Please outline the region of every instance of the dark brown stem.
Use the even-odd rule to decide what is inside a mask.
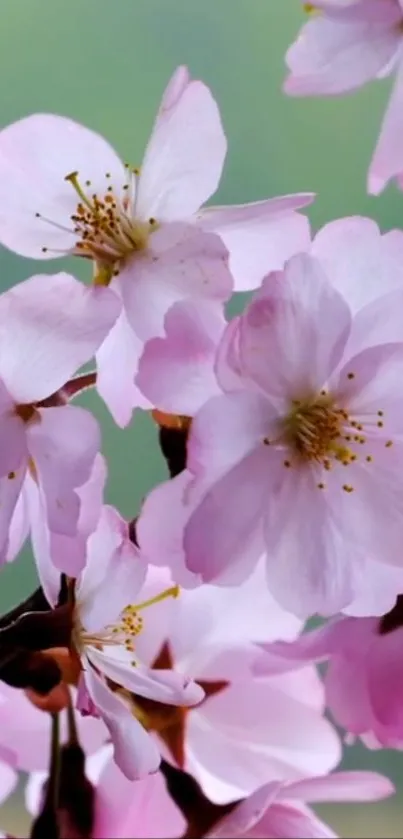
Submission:
[[[215,805],[205,796],[196,780],[189,774],[174,767],[166,761],[162,760],[160,770],[164,777],[169,794],[182,813],[187,823],[187,828],[182,839],[198,839],[208,833],[214,825],[234,808],[238,802],[227,805]]]
[[[70,400],[87,390],[95,387],[97,378],[96,370],[74,377],[65,384],[61,390],[61,392],[66,399]]]

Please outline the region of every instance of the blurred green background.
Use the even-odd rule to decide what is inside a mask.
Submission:
[[[229,150],[224,177],[215,202],[235,203],[299,191],[314,191],[319,195],[309,214],[315,228],[336,217],[358,213],[372,215],[384,229],[399,226],[403,220],[403,195],[392,188],[376,200],[365,195],[366,173],[389,90],[388,81],[372,85],[353,96],[331,100],[293,100],[281,95],[285,51],[304,20],[300,0],[86,0],[2,0],[0,38],[1,126],[32,112],[45,111],[65,114],[105,134],[126,159],[139,164],[163,88],[177,64],[188,63],[192,76],[202,78],[212,89],[218,101],[229,140]],[[101,421],[110,469],[108,500],[118,506],[126,516],[135,514],[142,495],[166,473],[155,442],[155,431],[148,419],[139,415],[124,433],[115,428],[101,402],[90,395],[81,401],[92,408]],[[320,808],[342,837],[401,837],[403,833],[403,754],[370,752],[349,746],[345,763],[350,768],[373,768],[390,773],[401,791],[391,803]],[[28,551],[24,557],[1,573],[0,608],[6,610],[32,589],[35,579]],[[2,290],[38,271],[60,271],[62,263],[33,263],[2,250],[0,254],[0,281]],[[22,836],[27,825],[18,795],[0,811],[0,828]],[[85,279],[85,269],[77,261],[63,264]]]

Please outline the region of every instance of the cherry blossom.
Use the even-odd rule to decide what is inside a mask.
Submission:
[[[198,210],[218,186],[226,151],[226,141],[217,106],[208,88],[200,81],[191,81],[186,67],[177,68],[163,96],[141,168],[124,165],[109,143],[96,133],[64,117],[47,114],[30,116],[4,129],[0,136],[0,196],[8,211],[0,214],[1,242],[21,255],[46,259],[73,252],[95,262],[95,283],[110,284],[123,302],[122,312],[98,354],[98,389],[119,425],[128,424],[134,406],[147,407],[147,403],[132,382],[144,341],[163,333],[164,316],[172,304],[183,299],[224,301],[231,295],[233,280],[228,268],[228,247],[231,260],[231,269],[239,288],[257,286],[268,267],[281,267],[287,257],[309,244],[309,226],[306,218],[295,212],[313,200],[309,193],[226,208]]]
[[[166,598],[177,596],[177,587],[173,586],[146,600],[133,602],[139,593],[146,574],[146,566],[129,537],[127,525],[112,507],[104,507],[97,528],[88,540],[86,565],[76,584],[72,641],[81,663],[85,688],[94,708],[104,721],[114,744],[115,760],[125,775],[132,779],[140,778],[158,768],[160,756],[157,746],[133,714],[133,706],[130,693],[170,705],[186,706],[195,704],[203,698],[203,690],[186,676],[166,670],[153,671],[138,658],[134,641],[143,628],[143,611],[155,605],[155,613],[150,615],[150,622],[159,619],[157,604]],[[121,688],[113,692],[106,682],[107,678]],[[52,582],[49,578],[48,589]]]
[[[403,93],[403,8],[400,0],[316,0],[305,5],[312,13],[287,53],[286,58],[289,74],[284,85],[285,92],[293,96],[332,96],[355,90],[373,79],[382,78],[394,72],[396,78],[368,175],[368,190],[374,194],[380,193],[390,179],[396,177],[399,186],[403,187],[403,158],[400,139],[403,129],[402,113]]]
[[[324,718],[323,687],[314,669],[264,677],[254,676],[254,664],[261,654],[255,643],[280,637],[294,638],[301,624],[295,617],[282,611],[273,601],[263,583],[264,568],[260,567],[247,584],[236,589],[202,586],[190,591],[182,590],[177,600],[167,599],[159,604],[159,621],[145,623],[136,640],[137,654],[152,667],[152,673],[171,668],[200,685],[204,692],[204,699],[194,708],[173,708],[162,701],[151,701],[138,696],[135,701],[140,719],[156,734],[163,757],[193,775],[211,800],[220,804],[235,800],[248,794],[270,779],[290,780],[327,771],[336,765],[340,757],[340,747],[337,735]],[[150,568],[141,596],[148,597],[170,582],[168,570]],[[235,614],[236,620],[227,620],[230,614]]]
[[[224,839],[228,837],[248,839],[300,839],[326,839],[337,835],[305,804],[328,801],[341,802],[351,802],[374,801],[390,796],[394,791],[394,787],[386,777],[373,772],[336,772],[327,776],[306,779],[288,784],[270,783],[255,792],[250,798],[243,801],[228,815],[223,818],[207,835],[211,839]]]
[[[282,604],[304,618],[315,613],[332,614],[350,605],[359,590],[366,555],[377,561],[401,566],[402,488],[401,482],[400,403],[398,385],[402,371],[403,344],[377,344],[377,319],[374,311],[368,345],[355,356],[349,355],[349,338],[354,344],[354,325],[347,303],[330,284],[319,263],[307,254],[291,258],[284,272],[270,275],[230,335],[231,350],[221,358],[222,384],[232,385],[232,389],[209,400],[193,420],[188,449],[188,468],[194,477],[186,498],[191,507],[194,493],[195,506],[183,531],[187,567],[207,581],[219,580],[223,572],[228,583],[233,568],[235,583],[246,577],[263,551],[266,555],[269,587]],[[383,309],[379,329],[383,331]]]
[[[32,277],[0,297],[0,395],[1,407],[0,520],[0,558],[4,561],[17,545],[9,546],[8,535],[14,512],[18,519],[17,530],[25,531],[23,502],[18,503],[26,480],[32,480],[36,487],[47,529],[56,538],[67,539],[76,537],[81,503],[77,491],[88,480],[100,446],[100,432],[96,421],[90,413],[82,408],[67,404],[62,388],[80,366],[90,360],[118,315],[119,303],[112,290],[101,288],[87,288],[67,274]],[[60,558],[59,569],[73,574],[77,567],[67,554]],[[23,540],[23,534],[16,539],[17,544]]]

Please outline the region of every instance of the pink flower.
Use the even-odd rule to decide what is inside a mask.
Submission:
[[[274,604],[262,582],[264,571],[262,566],[245,585],[233,590],[205,585],[190,591],[182,590],[177,600],[167,599],[159,604],[158,621],[146,623],[136,639],[136,649],[139,656],[153,668],[151,672],[173,668],[185,678],[191,678],[203,688],[204,698],[197,706],[188,709],[168,707],[163,701],[143,701],[140,695],[135,701],[147,727],[153,732],[165,759],[184,769],[195,777],[208,797],[216,803],[225,803],[247,795],[269,780],[290,780],[327,771],[336,765],[340,757],[340,746],[336,733],[323,717],[324,704],[322,684],[313,668],[263,677],[254,675],[254,662],[262,656],[254,642],[270,641],[274,638],[294,638],[300,622]],[[148,597],[169,583],[170,577],[163,570],[150,568],[142,596]]]
[[[243,801],[228,815],[223,818],[207,835],[211,839],[224,839],[228,837],[248,839],[309,839],[324,839],[337,836],[305,803],[331,802],[357,802],[378,800],[393,794],[394,788],[389,779],[377,773],[369,772],[336,772],[327,776],[306,779],[288,784],[270,783],[257,790],[250,798]]]
[[[183,533],[187,567],[208,582],[216,580],[246,577],[261,554],[266,552],[269,587],[281,604],[301,616],[336,613],[350,604],[359,591],[367,557],[401,567],[401,537],[403,520],[402,449],[400,437],[403,431],[399,384],[403,369],[403,343],[383,344],[385,308],[372,307],[367,346],[354,355],[355,325],[346,302],[330,284],[319,263],[307,254],[291,258],[283,273],[270,275],[238,323],[231,327],[217,368],[220,382],[228,392],[210,399],[193,420],[188,449],[188,468],[193,476],[186,499],[192,511]],[[378,322],[381,335],[379,346],[377,339]]]
[[[25,481],[33,480],[47,528],[56,538],[69,539],[76,536],[80,511],[80,501],[77,491],[89,479],[100,444],[98,423],[87,410],[67,404],[62,391],[65,384],[81,365],[89,361],[116,319],[120,304],[111,290],[102,288],[87,288],[66,273],[52,276],[35,276],[0,297],[0,557],[2,561],[17,547],[8,543],[8,534],[14,512],[18,519],[17,529],[24,530],[23,501],[18,504]],[[60,562],[59,568],[67,573],[74,573],[67,554]]]
[[[399,597],[393,609],[382,618],[339,618],[318,629],[303,635],[294,642],[288,644],[283,642],[273,644],[270,648],[271,655],[280,655],[279,667],[283,673],[287,657],[292,670],[299,662],[302,667],[312,661],[326,659],[328,663],[325,679],[326,703],[335,720],[351,735],[360,737],[369,748],[403,748],[403,668],[401,654],[402,635],[403,631],[402,598]],[[257,666],[257,672],[265,673],[269,667],[271,673],[273,662],[264,657]]]
[[[167,670],[153,671],[138,659],[135,640],[143,625],[142,611],[168,597],[175,597],[178,591],[174,586],[156,595],[151,601],[132,603],[139,594],[146,574],[146,566],[129,537],[127,525],[112,507],[104,507],[97,528],[88,540],[86,565],[76,585],[73,641],[80,656],[86,690],[94,706],[109,730],[114,746],[115,761],[127,778],[136,779],[157,770],[160,760],[159,750],[139,721],[133,716],[133,710],[119,692],[113,692],[107,684],[106,679],[139,696],[172,705],[188,706],[198,702],[203,698],[203,691],[188,678]],[[158,621],[158,608],[153,619]]]
[[[313,15],[303,27],[296,40],[287,52],[286,61],[290,72],[284,86],[286,92],[294,96],[310,96],[335,95],[351,91],[362,86],[372,79],[382,78],[395,71],[396,79],[368,176],[368,188],[371,193],[378,194],[392,177],[396,177],[399,185],[403,187],[403,153],[401,149],[401,138],[403,131],[403,8],[401,0],[316,0],[310,5]]]
[[[256,286],[267,268],[280,268],[287,257],[309,244],[308,220],[294,212],[312,201],[312,195],[298,195],[227,208],[199,210],[218,186],[227,147],[218,109],[209,89],[199,81],[191,81],[186,67],[177,68],[163,96],[141,169],[125,166],[110,145],[96,133],[68,119],[51,115],[33,115],[8,127],[0,135],[0,204],[7,207],[7,213],[0,213],[1,242],[24,256],[50,258],[72,252],[94,260],[97,283],[110,283],[123,301],[123,312],[98,355],[98,389],[121,426],[129,422],[133,406],[147,404],[132,383],[143,342],[163,333],[164,316],[171,304],[183,299],[226,301],[232,291],[232,277],[227,267],[229,248],[233,275],[239,288]]]

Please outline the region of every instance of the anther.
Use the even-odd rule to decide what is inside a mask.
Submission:
[[[353,492],[353,488],[354,489],[351,485],[344,484],[343,487],[342,487],[345,492],[349,493]]]
[[[385,444],[385,447],[389,448],[390,447],[393,445],[393,441],[392,440],[388,440]]]
[[[347,374],[347,378],[350,380],[354,379],[355,375],[353,372],[350,372]]]
[[[284,460],[283,465],[285,466],[283,467],[290,468],[291,466],[291,462],[288,460]]]

